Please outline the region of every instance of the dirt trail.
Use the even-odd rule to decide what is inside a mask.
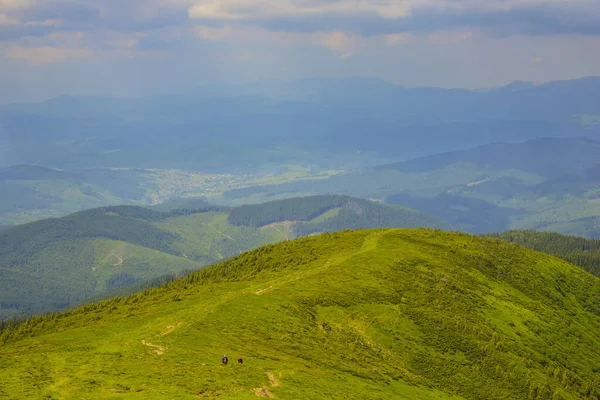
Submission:
[[[235,242],[237,241],[232,237],[217,229],[213,226],[208,224],[203,224],[201,225],[209,227],[218,233],[226,238],[227,238]]]
[[[300,271],[289,275],[289,278],[281,281],[276,281],[271,285],[263,289],[258,290],[253,293],[256,295],[260,295],[272,289],[276,284],[278,287],[287,283],[306,278],[306,277],[320,273],[332,266],[338,265],[359,254],[371,251],[377,248],[380,237],[385,236],[386,231],[383,231],[370,234],[365,238],[361,247],[358,251],[349,252],[341,256],[335,256],[328,259],[326,263],[320,267],[315,268],[308,271]]]
[[[260,387],[262,388],[257,388],[253,389],[253,392],[259,397],[275,398],[275,395],[269,391],[266,387]],[[280,386],[280,384],[278,380],[272,372],[267,373],[271,388]],[[279,373],[279,377],[281,377],[281,373]]]
[[[159,333],[158,336],[163,336],[167,335],[171,333],[177,328],[183,325],[183,322],[179,322],[175,325],[168,325],[163,332]]]
[[[144,340],[142,340],[141,343],[146,346],[152,348],[154,352],[158,355],[163,355],[166,350],[166,348],[161,346],[152,344]]]
[[[284,233],[276,226],[273,227],[283,236],[281,237],[284,237],[286,241],[289,241],[290,240],[288,236]]]
[[[273,373],[269,373],[267,374],[271,385],[271,387],[279,387],[280,385],[278,380],[274,375]]]
[[[260,295],[264,292],[268,290],[272,289],[273,286],[272,285],[268,287],[257,291],[255,293],[256,295]]]
[[[288,229],[297,223],[293,221],[281,221],[283,222],[279,222],[266,225],[260,228],[261,231],[268,230],[266,229],[274,228],[284,239],[289,241],[290,239],[280,228],[280,227],[284,227]]]
[[[256,396],[261,397],[273,398],[275,397],[270,391],[263,387],[264,388],[257,388],[253,389],[253,390],[256,395]]]
[[[122,256],[117,254],[111,254],[114,256],[118,259],[118,261],[115,265],[114,263],[113,266],[119,266],[123,264],[124,260]]]

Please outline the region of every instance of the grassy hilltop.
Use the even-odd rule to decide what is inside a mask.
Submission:
[[[562,260],[494,239],[428,230],[389,229],[326,234],[263,247],[198,272],[163,287],[50,316],[37,318],[0,334],[0,398],[171,399],[220,398],[252,399],[258,396],[288,399],[597,399],[600,395],[600,382],[597,375],[600,358],[600,280]],[[220,358],[225,352],[232,360],[243,355],[245,363],[220,366]]]

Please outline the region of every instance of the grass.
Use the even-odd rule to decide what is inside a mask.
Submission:
[[[0,335],[0,395],[7,398],[168,399],[221,398],[251,399],[260,396],[312,399],[591,399],[600,396],[596,370],[600,357],[600,280],[561,260],[496,240],[428,230],[373,230],[327,234],[264,247],[201,271],[163,287],[50,316],[36,318]],[[243,355],[244,364],[219,365],[224,352],[232,360]]]
[[[228,213],[220,212],[209,212],[171,218],[158,225],[177,234],[182,238],[175,245],[184,257],[192,257],[207,265],[233,256],[265,244],[279,241],[283,239],[274,232],[267,232],[252,228],[231,226],[228,222]]]
[[[327,211],[319,216],[307,222],[312,223],[318,223],[323,222],[329,218],[333,218],[339,215],[339,214],[342,209],[343,208],[339,207]]]
[[[155,250],[150,249],[125,242],[105,239],[94,239],[94,249],[95,259],[91,268],[99,284],[96,291],[104,290],[104,282],[112,275],[120,273],[127,273],[140,280],[150,279],[158,276],[176,272],[194,270],[200,269],[203,265],[182,257],[178,257]]]

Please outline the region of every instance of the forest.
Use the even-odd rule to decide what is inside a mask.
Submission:
[[[398,206],[391,206],[374,203],[367,200],[353,199],[345,203],[336,215],[317,221],[296,223],[294,227],[296,236],[300,237],[323,232],[333,232],[350,229],[367,229],[383,227],[396,228],[402,227],[407,228],[432,227],[449,230],[451,226],[442,219]]]
[[[256,205],[246,205],[235,208],[230,211],[228,220],[231,225],[238,226],[261,227],[274,223],[286,221],[296,221],[296,236],[303,236],[319,232],[328,232],[346,229],[362,229],[380,227],[411,227],[428,226],[449,229],[449,225],[439,218],[401,207],[385,205],[368,200],[338,195],[323,195],[319,196],[301,197],[274,201]],[[338,208],[338,212],[330,215],[323,215],[327,212]]]
[[[317,217],[327,211],[337,207],[341,207],[350,202],[352,198],[348,196],[322,195],[323,196],[300,197],[282,200],[273,201],[256,205],[244,205],[236,208],[231,211],[228,219],[229,223],[235,226],[242,226],[261,227],[273,223],[285,221],[308,221]]]
[[[489,235],[491,236],[518,244],[527,248],[546,253],[558,257],[578,266],[595,275],[600,277],[600,240],[566,235],[550,232],[541,232],[529,230],[523,230],[517,231],[513,230],[499,234]]]

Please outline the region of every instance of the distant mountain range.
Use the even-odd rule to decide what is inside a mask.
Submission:
[[[89,98],[63,96],[37,104],[19,104],[0,107],[0,148],[9,149],[0,153],[0,167],[21,164],[32,164],[60,168],[132,167],[137,168],[170,168],[216,170],[245,170],[296,162],[314,164],[325,168],[374,165],[386,160],[395,161],[498,142],[517,142],[545,136],[566,137],[597,137],[600,127],[594,118],[600,114],[600,78],[591,78],[534,85],[514,85],[487,91],[452,90],[429,88],[404,88],[374,79],[362,78],[238,86],[232,85],[203,87],[186,94],[138,99]]]

